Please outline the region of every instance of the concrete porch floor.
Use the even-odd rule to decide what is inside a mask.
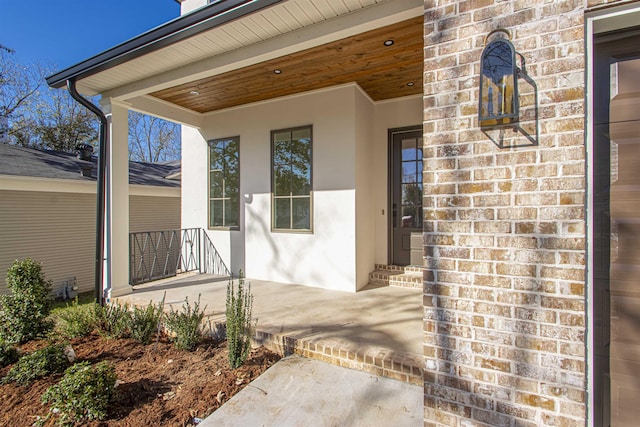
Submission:
[[[250,279],[245,279],[245,284],[251,284],[251,291],[254,297],[253,308],[253,319],[257,321],[255,341],[284,355],[295,354],[415,384],[422,385],[422,290],[390,287],[370,287],[356,293],[350,293]],[[176,309],[181,308],[186,296],[192,304],[200,294],[201,307],[206,306],[206,314],[210,327],[225,320],[226,291],[228,279],[209,275],[192,275],[187,277],[169,279],[135,287],[132,294],[117,299],[122,302],[145,306],[149,301],[158,302],[165,296],[165,310],[172,306]]]

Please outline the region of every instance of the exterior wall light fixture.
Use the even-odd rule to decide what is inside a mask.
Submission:
[[[531,145],[538,145],[539,136],[538,121],[538,92],[536,82],[527,74],[525,58],[516,51],[511,41],[511,33],[505,29],[495,29],[485,37],[485,46],[481,54],[480,63],[478,122],[481,131],[501,148]],[[509,135],[504,132],[509,129],[514,131]],[[515,58],[519,56],[519,66]],[[523,86],[519,89],[519,80]],[[521,94],[525,95],[520,99]]]
[[[480,73],[480,83],[478,119],[481,130],[513,128],[516,132],[519,120],[518,78],[520,71],[516,64],[516,51],[510,40],[510,33],[504,29],[497,29],[488,34],[485,40],[485,46],[481,54]],[[496,37],[487,44],[489,38],[502,32],[504,37]]]

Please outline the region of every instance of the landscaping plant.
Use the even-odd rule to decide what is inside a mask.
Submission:
[[[131,336],[135,340],[144,344],[149,344],[154,333],[158,331],[163,313],[164,303],[164,297],[163,300],[156,306],[150,301],[147,307],[145,308],[134,306],[131,316],[130,330]]]
[[[204,311],[206,307],[200,311],[200,294],[198,300],[192,308],[187,298],[185,298],[185,303],[182,307],[182,311],[175,311],[171,306],[171,311],[167,316],[165,323],[166,328],[175,335],[174,339],[176,347],[189,351],[193,350],[201,339],[202,335],[202,323],[204,316]]]
[[[60,417],[57,422],[61,425],[70,425],[95,420],[102,420],[106,418],[109,405],[115,400],[115,388],[117,377],[115,371],[115,367],[107,362],[101,362],[92,367],[88,361],[75,364],[67,369],[61,381],[47,390],[42,397],[43,403],[51,403],[50,415],[56,412]]]
[[[2,368],[16,362],[19,358],[19,353],[17,349],[11,344],[0,340],[0,368]]]
[[[50,281],[46,281],[42,272],[41,265],[32,259],[28,258],[21,261],[15,261],[8,271],[6,281],[11,294],[0,296],[0,339],[12,343],[22,343],[45,336],[53,327],[53,322],[47,318],[51,312],[52,301],[50,297],[51,285]]]
[[[70,362],[65,352],[65,345],[61,344],[54,344],[49,346],[35,351],[20,358],[3,379],[2,383],[14,382],[20,385],[28,385],[34,380],[48,375],[54,373],[58,373],[62,372],[69,366]]]
[[[72,303],[65,308],[55,309],[55,317],[57,320],[57,329],[65,338],[75,338],[85,336],[92,332],[96,326],[95,311],[93,304],[84,304],[80,305],[77,297]]]
[[[251,339],[253,335],[253,328],[251,323],[253,298],[251,291],[250,282],[247,289],[244,288],[244,277],[240,271],[237,289],[234,285],[233,278],[230,279],[227,287],[226,308],[226,331],[229,359],[229,364],[233,370],[241,366],[247,358],[251,348]]]
[[[129,336],[132,319],[128,304],[121,304],[116,302],[102,306],[95,304],[94,307],[94,314],[97,328],[99,333],[108,338],[125,338]]]

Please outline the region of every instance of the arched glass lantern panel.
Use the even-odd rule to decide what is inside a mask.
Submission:
[[[516,52],[512,43],[505,39],[495,39],[485,46],[481,56],[479,104],[479,124],[482,129],[487,129],[511,127],[516,128],[519,118],[518,85],[517,86],[518,70],[516,63]]]

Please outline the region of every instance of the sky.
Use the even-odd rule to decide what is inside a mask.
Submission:
[[[174,0],[0,0],[0,44],[14,50],[16,59],[25,64],[39,63],[56,71],[63,70],[175,18],[180,15],[180,5]]]

